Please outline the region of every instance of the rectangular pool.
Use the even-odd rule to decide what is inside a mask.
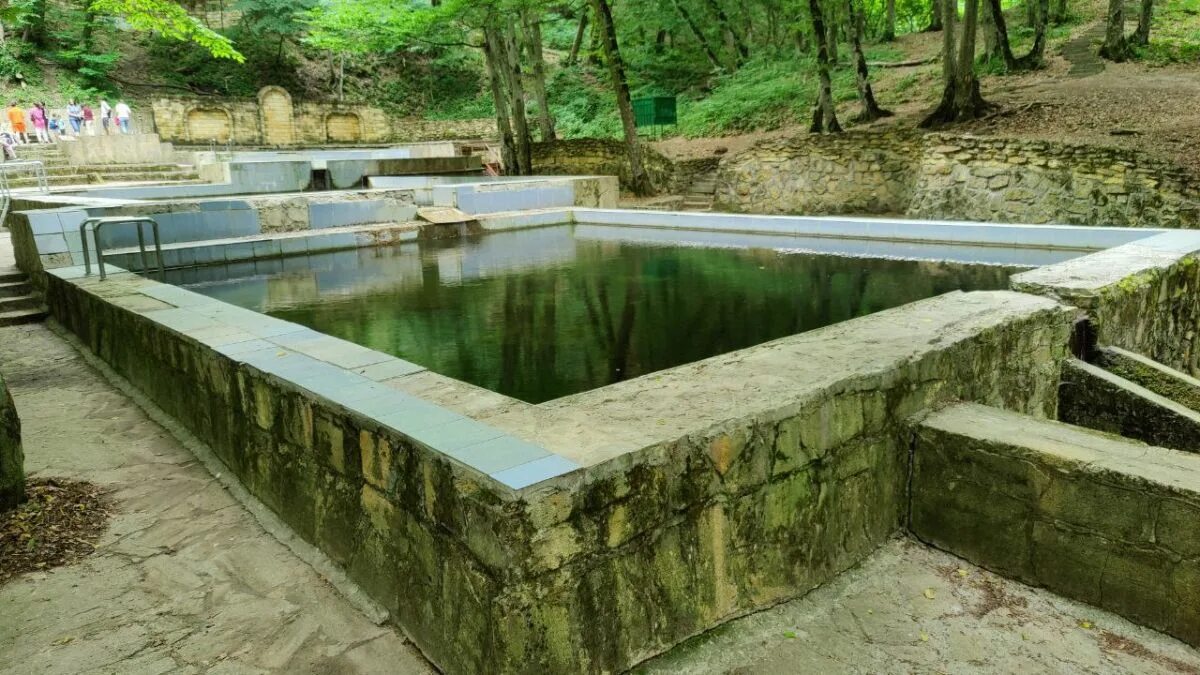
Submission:
[[[716,246],[699,244],[707,236],[663,238],[663,232],[623,227],[564,225],[493,233],[448,241],[433,241],[167,271],[167,281],[232,304],[251,309],[414,362],[433,371],[531,403],[539,403],[953,291],[1003,289],[1014,271],[1080,255],[1076,252],[980,247],[935,247],[928,255],[972,262],[903,259],[922,255],[915,245],[863,240],[823,240],[809,248],[802,237],[723,235]]]

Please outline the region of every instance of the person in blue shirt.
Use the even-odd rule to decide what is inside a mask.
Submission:
[[[75,136],[80,135],[81,128],[83,123],[84,115],[82,107],[75,99],[71,99],[67,107],[67,113],[71,128]]]

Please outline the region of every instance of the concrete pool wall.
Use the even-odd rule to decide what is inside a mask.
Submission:
[[[802,594],[853,565],[907,525],[911,416],[959,399],[1047,419],[1055,415],[1060,371],[1078,319],[1089,316],[1104,337],[1185,367],[1195,350],[1178,339],[1200,329],[1191,293],[1200,277],[1200,233],[1124,235],[1116,229],[1094,235],[1129,239],[1116,248],[1032,271],[1013,280],[1019,291],[952,293],[535,406],[467,386],[401,360],[142,277],[118,273],[104,283],[72,266],[47,271],[47,301],[55,317],[114,368],[212,447],[254,494],[350,573],[438,666],[449,672],[618,672],[726,620]],[[1002,235],[947,232],[948,224],[891,223],[891,234],[957,240]],[[753,231],[827,229],[828,219],[721,220]],[[563,222],[562,211],[483,218],[483,227],[500,229]],[[601,222],[604,212],[577,209],[574,220]],[[1145,300],[1154,299],[1155,316],[1145,315]]]
[[[416,212],[411,192],[400,190],[366,190],[360,191],[309,193],[274,196],[254,196],[232,199],[173,200],[169,202],[107,201],[105,206],[96,206],[89,200],[80,205],[66,208],[16,211],[9,219],[15,255],[21,269],[32,275],[36,285],[41,280],[38,270],[83,264],[79,225],[88,217],[127,216],[152,216],[159,224],[167,266],[190,264],[176,254],[179,249],[190,249],[200,241],[211,249],[213,240],[242,240],[229,243],[255,244],[244,239],[264,235],[312,231],[322,231],[330,247],[351,247],[359,245],[353,235],[334,241],[331,237],[337,232],[353,226],[403,223],[411,220]],[[136,227],[116,225],[102,232],[102,243],[107,253],[106,259],[120,266],[131,263],[120,250],[137,246]],[[240,259],[201,257],[199,263]],[[275,246],[275,255],[281,252],[280,246]]]

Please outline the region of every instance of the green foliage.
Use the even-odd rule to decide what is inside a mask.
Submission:
[[[230,40],[203,25],[198,19],[188,14],[184,8],[169,0],[95,0],[90,7],[90,11],[121,17],[135,30],[157,33],[169,39],[193,42],[210,52],[213,57],[241,62],[245,59],[233,46]]]
[[[1166,3],[1161,0],[1155,3],[1155,13],[1151,28],[1150,44],[1144,47],[1134,47],[1134,57],[1156,67],[1177,63],[1200,63],[1200,0],[1172,0]]]

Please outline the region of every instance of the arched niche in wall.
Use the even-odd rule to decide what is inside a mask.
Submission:
[[[189,109],[185,116],[185,123],[188,142],[199,143],[218,142],[223,143],[231,140],[233,130],[232,117],[229,111],[223,108],[211,106],[197,106]]]
[[[280,86],[266,86],[259,91],[257,96],[259,105],[260,121],[262,142],[266,145],[279,146],[295,145],[296,139],[294,111],[291,95]]]
[[[330,113],[326,118],[326,133],[328,142],[345,143],[353,143],[360,142],[363,137],[363,124],[358,114],[352,112],[340,111]]]

